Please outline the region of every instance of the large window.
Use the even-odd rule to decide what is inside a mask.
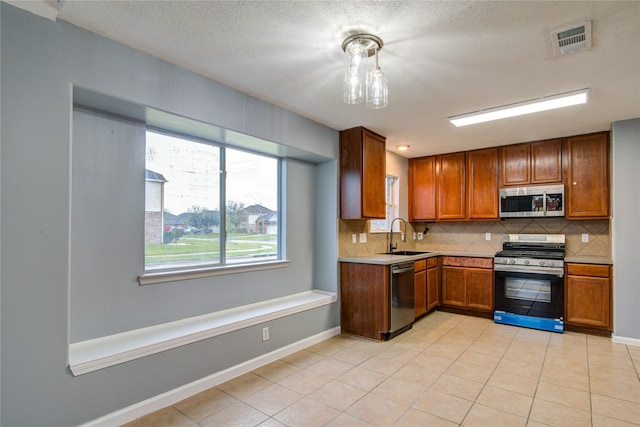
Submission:
[[[147,271],[179,269],[274,260],[279,258],[279,214],[279,159],[215,145],[214,143],[148,131],[146,136],[145,267]]]

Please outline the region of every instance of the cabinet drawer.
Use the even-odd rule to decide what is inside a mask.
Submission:
[[[426,259],[421,259],[423,260],[416,260],[414,263],[414,271],[417,272],[422,271],[426,269]]]
[[[427,268],[433,268],[438,266],[438,258],[436,257],[432,257],[427,259],[426,258]]]
[[[583,264],[579,264],[567,263],[567,274],[570,275],[582,276],[601,277],[609,277],[609,271],[610,267],[607,265]]]
[[[442,259],[442,265],[445,266],[469,267],[493,269],[493,258],[482,258],[464,257],[444,256]]]

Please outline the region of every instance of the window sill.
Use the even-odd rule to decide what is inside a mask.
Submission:
[[[337,294],[318,290],[311,290],[283,297],[176,321],[89,340],[70,344],[69,349],[69,368],[74,376],[80,375],[178,347],[301,312],[337,302]]]
[[[225,266],[185,270],[173,271],[151,272],[146,273],[138,277],[138,281],[140,285],[145,285],[159,283],[192,279],[237,273],[289,267],[289,260],[277,260],[279,261],[264,262],[249,264],[225,265]]]

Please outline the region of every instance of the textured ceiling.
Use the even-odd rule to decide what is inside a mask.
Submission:
[[[138,49],[339,130],[362,125],[387,137],[387,148],[393,152],[398,144],[411,144],[411,150],[401,155],[411,157],[585,133],[609,129],[612,121],[640,117],[640,2],[526,2],[485,2],[248,1],[78,1],[46,2],[59,10],[56,17]],[[341,89],[347,59],[340,46],[345,37],[356,32],[369,32],[382,38],[385,44],[379,55],[380,66],[389,76],[389,107],[373,111],[362,105],[343,105]],[[460,128],[451,125],[446,117],[583,88],[592,88],[588,105]],[[592,49],[560,57],[553,56],[549,31],[592,19]]]

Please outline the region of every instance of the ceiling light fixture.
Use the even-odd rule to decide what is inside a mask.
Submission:
[[[410,145],[406,144],[396,145],[397,150],[401,151],[405,151],[409,149],[410,147]]]
[[[348,104],[356,104],[366,101],[366,106],[373,109],[385,108],[388,104],[388,83],[386,75],[378,65],[378,52],[383,46],[383,41],[378,37],[368,34],[356,34],[346,38],[342,45],[342,50],[350,56],[350,61],[343,82],[343,101]],[[367,59],[375,55],[375,67],[367,73]]]
[[[590,90],[589,88],[540,98],[522,102],[461,115],[450,117],[448,119],[451,123],[458,127],[516,116],[581,104],[587,103]]]

